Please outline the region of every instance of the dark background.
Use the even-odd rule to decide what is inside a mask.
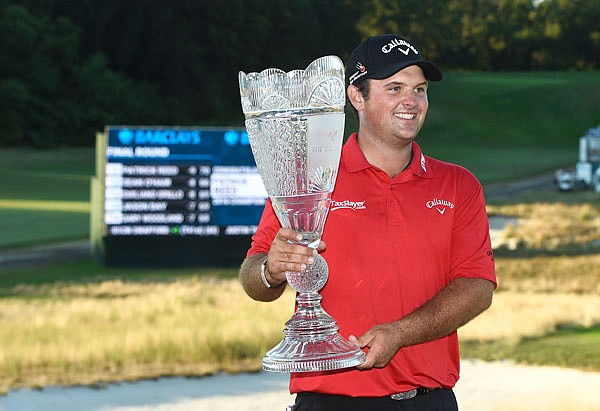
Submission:
[[[437,62],[445,70],[523,71],[528,70],[597,70],[600,65],[600,0],[401,0],[175,0],[0,0],[0,147],[23,146],[46,147],[75,146],[93,146],[95,135],[106,124],[137,124],[242,126],[243,120],[239,100],[237,71],[259,71],[272,66],[287,70],[306,67],[315,58],[328,54],[335,54],[346,60],[352,49],[367,35],[394,32],[402,34],[414,41],[426,57]]]

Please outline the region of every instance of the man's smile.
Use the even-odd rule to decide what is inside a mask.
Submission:
[[[394,113],[394,116],[399,118],[401,119],[412,120],[416,118],[416,113],[407,113],[403,112],[401,113]]]

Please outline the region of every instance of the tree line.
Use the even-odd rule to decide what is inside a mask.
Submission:
[[[0,146],[22,146],[51,147],[69,145],[88,146],[93,144],[95,132],[110,124],[217,125],[224,126],[241,125],[243,121],[239,100],[237,71],[259,71],[270,66],[288,70],[304,67],[315,58],[333,53],[345,60],[353,48],[367,35],[391,32],[403,34],[417,43],[426,57],[437,62],[446,70],[598,70],[600,63],[600,0],[183,0],[0,0]]]

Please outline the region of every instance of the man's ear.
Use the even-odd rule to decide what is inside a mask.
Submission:
[[[362,110],[364,103],[364,98],[362,94],[356,86],[352,85],[349,85],[347,91],[349,101],[355,109],[355,110],[360,111]]]

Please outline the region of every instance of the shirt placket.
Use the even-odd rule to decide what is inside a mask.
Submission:
[[[395,226],[402,225],[403,223],[402,209],[399,201],[400,195],[399,191],[402,185],[400,184],[396,184],[391,180],[387,192],[387,224],[391,226]]]

